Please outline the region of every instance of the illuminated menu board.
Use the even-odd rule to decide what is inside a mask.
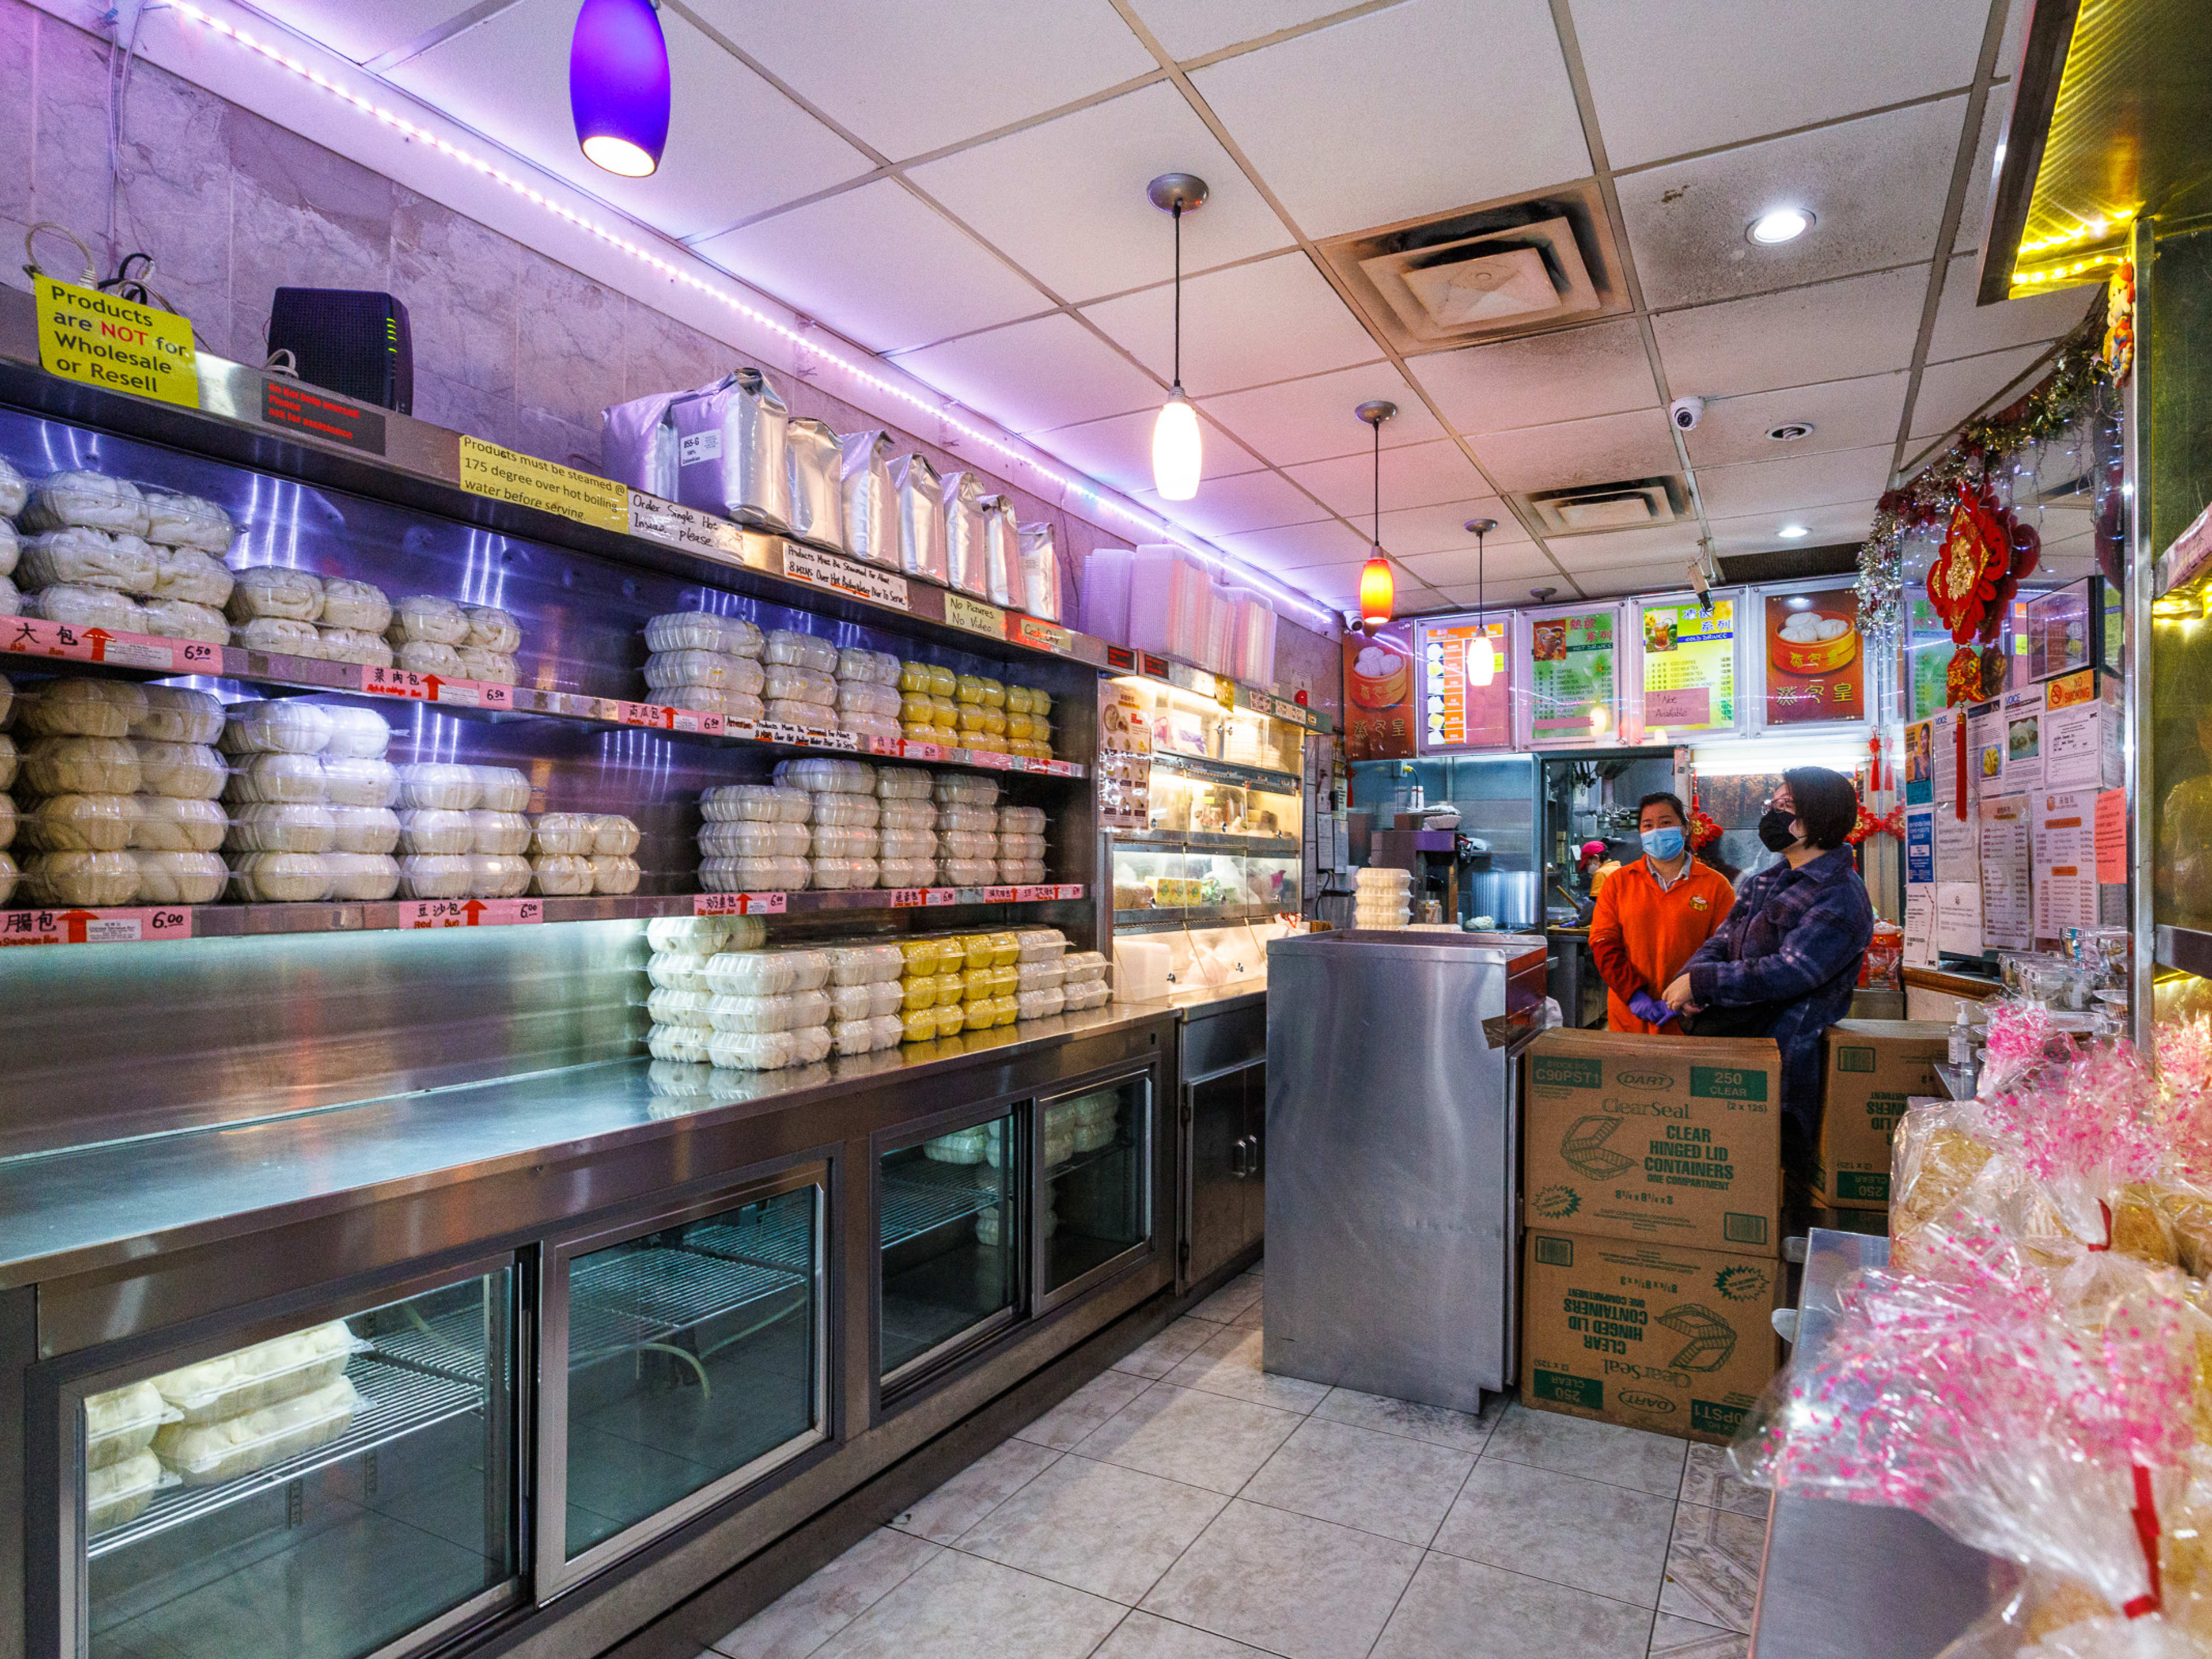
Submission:
[[[1481,622],[1450,620],[1421,623],[1418,645],[1422,678],[1422,749],[1425,752],[1475,747],[1506,747],[1510,744],[1510,678],[1507,664],[1509,632],[1507,618],[1498,617]],[[1492,669],[1487,684],[1477,684],[1470,670],[1470,656],[1480,637],[1487,637],[1492,648]]]
[[[1696,732],[1735,728],[1738,717],[1735,680],[1736,611],[1732,599],[1714,599],[1709,611],[1694,600],[1646,604],[1641,606],[1644,653],[1644,723],[1647,731]]]
[[[1529,676],[1531,731],[1536,743],[1593,739],[1608,734],[1615,713],[1617,609],[1610,608],[1589,612],[1540,616],[1531,619]]]

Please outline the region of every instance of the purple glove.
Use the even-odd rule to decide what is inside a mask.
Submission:
[[[1678,1017],[1675,1010],[1648,992],[1639,990],[1629,1000],[1629,1009],[1635,1016],[1651,1024],[1662,1024],[1673,1021]]]

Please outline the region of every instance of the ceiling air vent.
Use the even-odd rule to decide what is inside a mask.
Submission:
[[[1546,536],[1562,536],[1669,525],[1687,514],[1687,496],[1680,477],[1664,477],[1533,492],[1519,497],[1540,522]]]
[[[1627,299],[1617,281],[1613,240],[1594,183],[1534,198],[1462,210],[1445,216],[1326,242],[1320,248],[1380,330],[1406,353],[1425,353],[1474,341],[1553,327],[1627,309]]]

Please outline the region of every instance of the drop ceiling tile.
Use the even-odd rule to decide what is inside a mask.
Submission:
[[[1375,12],[1193,71],[1192,83],[1304,232],[1328,237],[1586,177],[1591,166],[1557,34],[1546,6],[1534,0],[1407,0]]]
[[[1347,0],[1138,0],[1131,8],[1178,63],[1253,40],[1347,9]]]
[[[1709,520],[1717,554],[1725,556],[1863,542],[1869,532],[1876,506],[1874,495],[1857,501],[1802,510],[1758,514]],[[1784,538],[1778,533],[1784,526],[1802,526],[1808,533],[1802,538]]]
[[[1660,309],[1727,298],[1931,258],[1950,180],[1966,100],[1960,95],[1623,176],[1616,186],[1647,305]],[[1745,229],[1760,213],[1784,204],[1811,210],[1816,225],[1792,242],[1766,248],[1749,243]]]
[[[903,354],[896,360],[901,368],[1019,433],[1040,431],[1118,414],[1156,409],[1165,396],[1163,389],[1071,317],[1056,313]]]
[[[1492,544],[1480,563],[1481,589],[1486,605],[1517,602],[1528,579],[1557,575],[1556,567],[1543,549],[1530,542],[1504,546]],[[1421,580],[1460,599],[1462,590],[1468,603],[1476,601],[1478,563],[1474,549],[1468,548],[1428,554],[1407,556],[1404,562]]]
[[[1644,0],[1572,0],[1577,36],[1608,157],[1615,167],[1626,167],[1797,128],[1966,86],[1973,79],[1989,0],[1854,0],[1844,5],[1776,4],[1773,0],[1680,0],[1659,7]]]
[[[1398,413],[1382,426],[1381,441],[1385,450],[1446,435],[1395,368],[1383,362],[1202,399],[1200,407],[1271,463],[1284,466],[1372,449],[1371,430],[1353,414],[1361,403],[1381,398],[1396,404]]]
[[[1986,96],[1982,128],[1969,174],[1960,220],[1953,246],[1954,252],[1965,252],[1978,249],[1988,226],[1990,193],[1996,170],[1996,146],[2002,140],[2012,100],[2012,89],[2007,83],[1992,87]]]
[[[1355,567],[1367,556],[1370,546],[1365,536],[1333,520],[1293,526],[1270,528],[1213,538],[1224,551],[1269,569],[1307,571],[1317,567],[1330,567],[1350,559]]]
[[[1052,309],[1049,300],[977,242],[893,180],[884,179],[830,197],[696,245],[700,255],[878,352],[910,348]],[[899,251],[896,262],[885,259],[886,247]]]
[[[1569,576],[1578,580],[1584,572],[1659,564],[1670,558],[1684,562],[1698,555],[1699,531],[1694,520],[1662,526],[1574,536],[1553,536],[1545,544],[1552,557]]]
[[[1003,0],[935,0],[930,4],[884,4],[878,0],[819,0],[802,7],[778,0],[690,0],[701,16],[846,129],[893,160],[907,159],[1023,120],[1156,70],[1156,62],[1105,0],[1055,0],[1054,3],[1006,4]]]
[[[2080,323],[2096,298],[2096,287],[2079,287],[1978,307],[1976,303],[1978,257],[1966,254],[1950,260],[1927,359],[1933,363],[2061,337]]]
[[[1486,496],[1458,502],[1383,513],[1381,517],[1382,545],[1394,556],[1409,556],[1466,549],[1471,558],[1478,539],[1464,527],[1469,521],[1486,518],[1494,520],[1497,527],[1487,533],[1487,544],[1493,553],[1504,545],[1527,543],[1531,539],[1499,498]],[[1354,517],[1354,525],[1368,521]]]
[[[1395,508],[1413,508],[1462,501],[1489,494],[1482,476],[1455,441],[1446,439],[1383,450],[1381,465],[1381,492],[1383,503]],[[1358,520],[1372,514],[1376,472],[1370,455],[1354,454],[1286,468],[1287,475],[1333,510]]]
[[[526,0],[392,70],[388,79],[517,153],[590,191],[665,234],[681,238],[720,230],[742,218],[868,173],[870,160],[671,9],[660,14],[672,65],[672,121],[660,170],[645,179],[623,179],[592,166],[580,153],[564,94],[574,7],[569,0]]]
[[[1584,326],[1411,358],[1407,367],[1458,432],[1474,434],[1651,407],[1657,404],[1657,389],[1638,322],[1625,318]]]
[[[1263,471],[1205,480],[1193,500],[1169,503],[1147,489],[1133,492],[1140,504],[1206,538],[1317,521],[1331,516],[1328,509],[1275,471]]]
[[[2010,0],[2006,24],[1992,71],[1994,77],[2008,80],[2017,76],[2025,48],[2027,21],[2032,9],[2032,0]]]
[[[1182,296],[1182,382],[1191,396],[1200,398],[1381,359],[1382,351],[1304,253],[1296,252],[1185,278]],[[1172,377],[1174,364],[1174,293],[1164,284],[1086,307],[1085,316],[1164,379]]]
[[[1498,488],[1508,491],[1542,489],[1669,474],[1681,470],[1664,410],[1653,409],[1491,434],[1474,440],[1478,458]]]
[[[1671,390],[1677,396],[1727,397],[1910,368],[1931,270],[1923,264],[1659,314],[1652,320]]]
[[[1888,484],[1894,442],[1856,449],[1831,451],[1753,463],[1697,469],[1698,490],[1709,518],[1807,509],[1877,496]],[[1776,450],[1790,451],[1796,446],[1775,445]]]
[[[2027,389],[2027,384],[2014,385],[2049,351],[2047,345],[2035,344],[1931,365],[1923,369],[1911,416],[1911,436],[1915,441],[1947,434],[2002,393],[2008,401]]]
[[[1678,562],[1650,566],[1614,568],[1600,571],[1570,572],[1584,596],[1592,599],[1662,594],[1689,591],[1684,564]]]
[[[1210,199],[1182,226],[1184,270],[1189,273],[1285,247],[1291,240],[1279,220],[1173,85],[1162,82],[913,169],[910,179],[1063,299],[1078,301],[1168,281],[1173,273],[1172,225],[1145,194],[1150,179],[1170,171],[1196,172],[1210,183]]]
[[[1152,440],[1158,411],[1156,404],[1125,415],[1030,434],[1030,441],[1079,467],[1091,477],[1125,491],[1150,491],[1152,483]],[[1200,501],[1231,475],[1252,471],[1261,462],[1216,427],[1206,426],[1202,431]],[[1163,504],[1159,510],[1188,506],[1194,503]]]
[[[255,9],[359,64],[409,43],[469,9],[469,0],[381,0],[380,4],[364,6],[356,0],[263,0]]]
[[[1832,450],[1868,447],[1895,441],[1909,376],[1902,371],[1731,398],[1708,404],[1699,427],[1686,437],[1692,464],[1698,467],[1796,458]],[[1812,423],[1812,434],[1785,444],[1765,437],[1770,428],[1795,421]]]

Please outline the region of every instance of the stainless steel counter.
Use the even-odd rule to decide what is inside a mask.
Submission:
[[[1901,1510],[1778,1493],[1772,1504],[1753,1625],[1751,1659],[1931,1659],[1986,1611],[1990,1596],[1992,1559],[1964,1545],[1917,1515]],[[1837,1286],[1852,1271],[1887,1264],[1888,1239],[1815,1228],[1810,1236],[1793,1362],[1817,1356],[1834,1326]]]
[[[755,1073],[632,1059],[568,1067],[463,1086],[421,1091],[247,1124],[145,1139],[0,1163],[0,1290],[173,1254],[236,1236],[519,1169],[631,1148],[702,1127],[806,1104],[892,1075],[920,1081],[981,1057],[1009,1058],[1159,1019],[1166,1004],[1109,1004],[1103,1008],[782,1071]]]

